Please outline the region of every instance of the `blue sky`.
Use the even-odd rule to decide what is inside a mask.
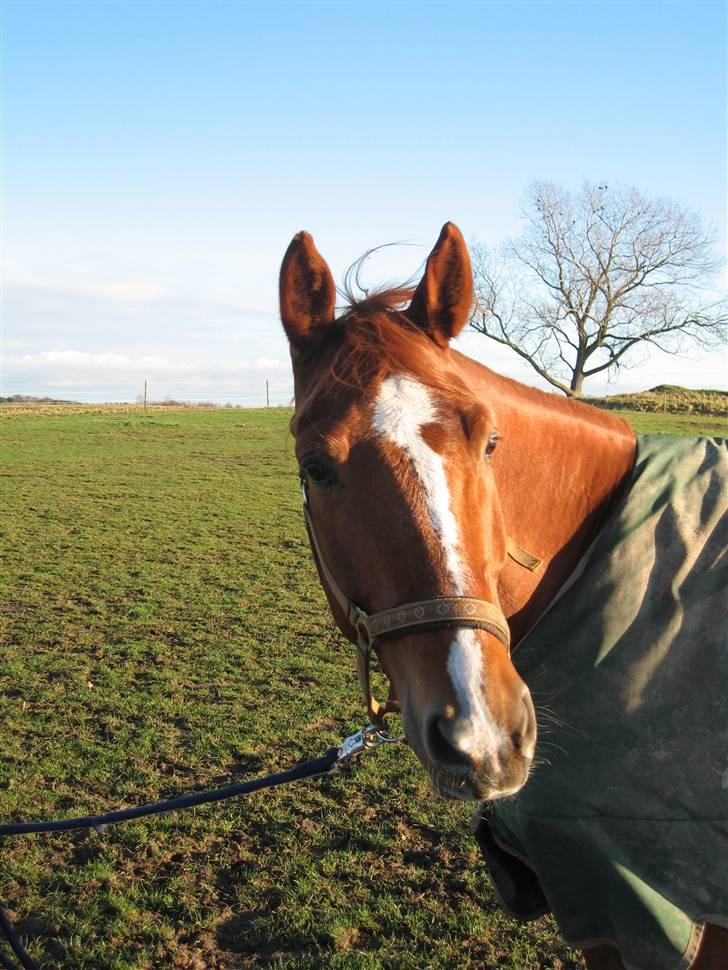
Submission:
[[[338,280],[352,260],[373,245],[399,240],[413,244],[385,250],[372,264],[372,280],[408,276],[421,264],[445,220],[457,221],[467,238],[494,244],[519,230],[519,200],[532,179],[553,179],[575,189],[586,179],[637,186],[645,192],[667,195],[703,214],[726,250],[726,5],[716,2],[309,3],[5,2],[3,17],[3,286],[4,392],[58,393],[88,399],[133,397],[146,377],[153,394],[257,403],[266,377],[280,403],[291,398],[287,348],[277,320],[277,272],[286,243],[299,228],[309,228]],[[634,390],[660,382],[726,386],[725,354],[655,359],[638,370],[626,371],[612,390]],[[537,384],[536,374],[481,336],[464,337],[463,350],[518,378]],[[596,379],[587,391],[604,390]]]

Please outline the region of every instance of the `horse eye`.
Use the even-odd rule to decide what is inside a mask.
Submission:
[[[333,484],[335,480],[335,477],[332,469],[321,461],[314,459],[310,459],[304,463],[303,470],[308,478],[313,484],[322,486]]]
[[[484,455],[485,460],[490,461],[500,436],[496,431],[489,436],[485,450]]]

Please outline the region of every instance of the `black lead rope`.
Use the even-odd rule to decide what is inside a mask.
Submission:
[[[147,816],[158,815],[219,801],[299,780],[328,774],[362,751],[386,742],[396,742],[404,738],[386,736],[382,724],[370,725],[345,739],[341,746],[329,748],[323,756],[308,760],[282,772],[244,782],[228,785],[217,789],[193,793],[154,803],[113,811],[103,815],[35,822],[0,824],[0,837],[32,833],[46,833],[81,829],[93,829],[101,833],[106,826]],[[10,920],[0,906],[0,928],[23,970],[40,970],[23,946]],[[0,949],[0,966],[8,970],[18,970],[17,966]]]
[[[339,761],[339,747],[329,749],[322,757],[304,762],[283,772],[245,782],[232,784],[215,790],[193,793],[154,803],[114,811],[98,816],[83,816],[74,818],[35,822],[15,823],[0,825],[0,836],[54,832],[78,829],[94,829],[101,832],[105,826],[151,815],[157,815],[193,807],[202,804],[220,801],[259,790],[330,772]]]
[[[309,760],[283,772],[245,782],[232,784],[213,790],[188,794],[163,801],[110,812],[103,815],[35,822],[5,824],[0,826],[0,836],[7,836],[34,833],[46,833],[82,829],[94,829],[101,833],[106,826],[147,816],[163,814],[207,803],[216,802],[302,779],[313,777],[331,772],[342,760],[342,748],[332,747],[321,757]],[[38,966],[26,951],[5,912],[0,907],[0,928],[24,970],[39,970]],[[0,951],[0,965],[7,970],[17,970],[15,964]]]
[[[13,952],[20,962],[21,966],[27,970],[39,970],[37,965],[28,954],[17,935],[13,926],[4,911],[0,907],[0,926]],[[0,951],[0,965],[7,970],[17,970],[16,965]]]

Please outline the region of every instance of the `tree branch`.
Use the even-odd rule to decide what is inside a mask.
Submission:
[[[471,321],[474,329],[496,340],[530,363],[541,377],[567,394],[590,375],[621,366],[626,355],[641,343],[657,346],[664,350],[679,349],[686,339],[708,346],[721,344],[728,335],[728,317],[725,300],[704,307],[696,305],[700,290],[710,289],[712,276],[720,264],[712,252],[713,237],[703,229],[700,217],[667,200],[645,196],[636,191],[586,185],[575,197],[552,183],[534,183],[523,205],[527,228],[521,238],[503,247],[500,268],[495,272],[491,255],[482,246],[474,249],[475,286],[478,299]],[[589,368],[585,365],[596,354],[606,357]]]

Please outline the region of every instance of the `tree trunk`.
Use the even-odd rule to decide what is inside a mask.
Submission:
[[[579,354],[573,368],[568,396],[573,397],[581,397],[584,378],[584,361]]]
[[[582,372],[576,372],[572,375],[572,379],[570,385],[570,396],[578,397],[582,397],[582,389],[584,377]]]

